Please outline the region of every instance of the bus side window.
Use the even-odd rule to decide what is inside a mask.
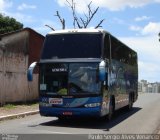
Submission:
[[[118,40],[112,36],[111,37],[111,55],[112,59],[116,60],[123,63],[131,65],[136,65],[137,62],[135,61],[137,60],[136,57],[137,57],[136,54],[137,53],[135,53],[129,48],[124,44],[122,43]]]
[[[121,50],[120,52],[121,48],[121,45],[118,40],[111,36],[111,55],[112,59],[119,61],[120,61],[121,57],[121,52],[120,54]]]

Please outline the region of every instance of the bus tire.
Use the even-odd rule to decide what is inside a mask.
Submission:
[[[114,112],[114,97],[111,97],[110,99],[109,108],[108,119],[109,121],[112,120]]]
[[[129,111],[133,109],[133,103],[134,93],[133,92],[129,94],[129,103],[127,107],[127,108]]]

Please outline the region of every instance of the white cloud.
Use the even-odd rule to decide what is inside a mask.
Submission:
[[[90,2],[90,0],[74,0],[76,5],[76,11],[79,13],[83,13],[87,10],[87,6]],[[69,7],[69,4],[65,1],[67,0],[58,0],[58,4],[63,7],[65,6]],[[68,0],[68,2],[72,3],[72,0]]]
[[[160,1],[158,0],[100,0],[96,1],[98,0],[94,0],[92,1],[96,4],[94,5],[100,5],[98,6],[106,8],[112,11],[116,11],[123,10],[128,7],[133,8],[135,8],[142,7],[151,3],[160,3]]]
[[[32,9],[36,9],[37,7],[34,5],[30,5],[23,3],[20,5],[19,5],[17,9],[20,10]]]
[[[160,31],[160,22],[149,22],[148,24],[143,27],[138,26],[134,25],[132,25],[128,28],[132,31],[134,31],[138,32],[139,35],[144,35],[142,36],[146,35],[144,36],[152,35],[156,35],[157,36]]]
[[[23,14],[18,12],[13,13],[9,12],[7,12],[7,9],[12,7],[13,5],[12,1],[10,0],[0,0],[0,11],[6,15],[14,18],[18,21],[24,23],[24,22],[28,23],[32,23],[36,21],[35,20],[32,16]]]
[[[12,7],[13,3],[9,0],[0,0],[0,10],[1,12],[5,12],[6,9]]]
[[[144,27],[142,31],[142,34],[145,35],[154,34],[158,34],[160,31],[160,22],[155,23],[157,22],[149,22],[149,24]]]
[[[141,31],[143,29],[139,26],[130,25],[132,26],[128,27],[131,29],[129,30],[136,31]]]
[[[107,0],[102,0],[98,1],[94,0],[95,3],[101,7],[107,8],[108,9],[112,11],[116,11],[123,10],[127,7],[134,8],[141,7],[145,5],[147,3],[145,2],[150,0],[141,0],[142,1],[138,0],[133,0],[135,1],[131,0],[133,1],[129,0],[113,0],[115,1],[111,0],[109,0],[105,1]]]
[[[12,13],[7,11],[7,9],[12,7],[13,5],[12,1],[10,0],[0,0],[0,12],[6,15],[14,18],[18,21],[23,23],[27,22],[25,23],[31,23],[35,22],[35,20],[31,15],[27,15],[22,13],[16,12]],[[19,10],[22,8],[27,9],[25,8],[29,8],[33,9],[37,7],[33,5],[30,5],[22,4]]]
[[[160,70],[160,51],[160,42],[158,40],[158,34],[157,36],[149,35],[151,36],[133,37],[120,37],[120,41],[121,40],[126,44],[136,51],[138,53],[139,67],[139,79],[145,79],[151,82],[159,81],[160,82],[159,74]]]
[[[154,3],[160,3],[160,0],[92,0],[92,5],[95,7],[99,6],[100,7],[106,8],[111,11],[116,11],[123,10],[128,7],[133,8],[143,7],[143,6]],[[89,2],[90,4],[90,0],[75,0],[75,1],[77,8],[76,10],[80,13],[81,13],[85,12],[87,8],[86,6]],[[66,0],[57,0],[59,5],[62,6],[67,6],[66,4]],[[70,1],[71,3],[71,0],[67,0]]]
[[[145,16],[140,16],[142,17],[137,17],[136,16],[135,21],[139,22],[140,21],[148,20],[152,18],[151,17]]]

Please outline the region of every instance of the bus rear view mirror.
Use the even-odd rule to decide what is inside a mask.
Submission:
[[[37,62],[33,62],[29,67],[27,73],[27,77],[28,81],[33,81],[33,71],[35,67],[37,64]]]
[[[99,81],[106,81],[106,71],[105,68],[106,70],[105,66],[106,68],[106,63],[103,61],[101,61],[99,65]]]

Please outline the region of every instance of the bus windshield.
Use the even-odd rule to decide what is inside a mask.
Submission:
[[[68,64],[44,64],[41,66],[40,67],[40,92],[44,92],[48,94],[57,95],[72,95],[91,94],[100,94],[100,82],[97,81],[97,73],[98,63],[70,63]]]
[[[45,59],[64,58],[100,58],[101,56],[101,50],[102,34],[82,34],[75,33],[77,34],[63,34],[47,35],[44,43],[44,47],[42,52],[42,56],[41,59]]]

